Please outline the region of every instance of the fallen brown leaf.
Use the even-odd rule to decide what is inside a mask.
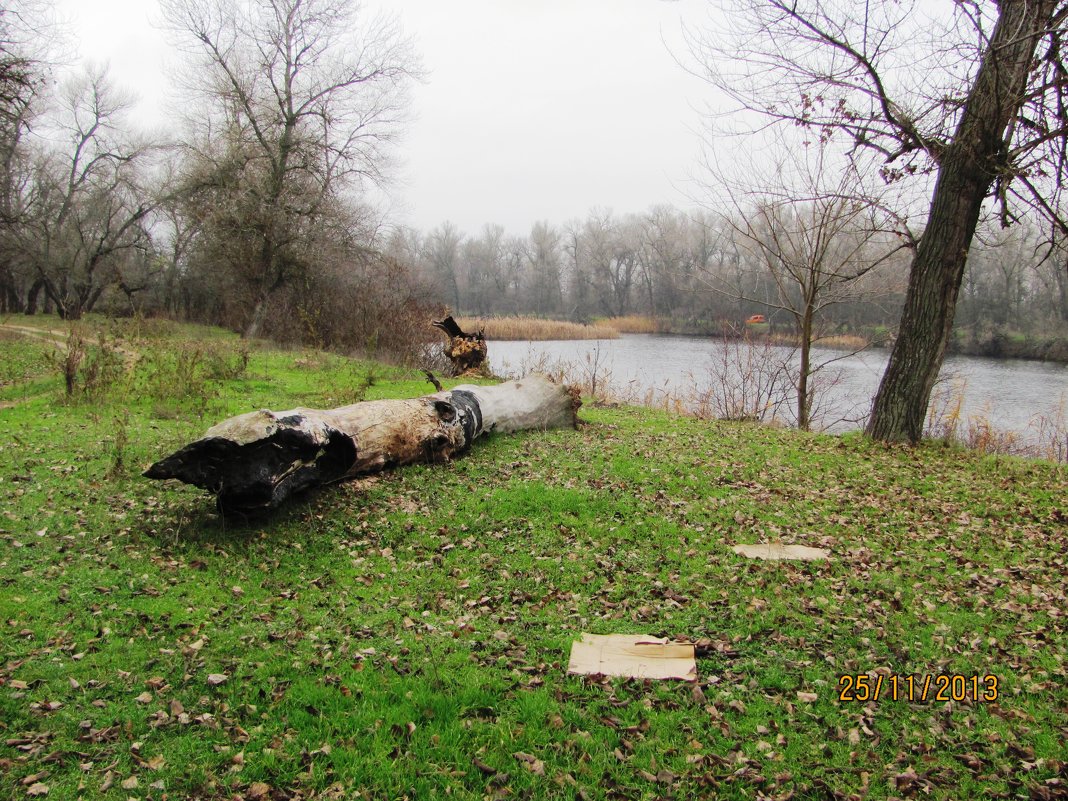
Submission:
[[[545,767],[543,761],[530,754],[522,752],[516,752],[512,755],[519,761],[522,762],[529,771],[535,775],[541,776],[545,776]]]

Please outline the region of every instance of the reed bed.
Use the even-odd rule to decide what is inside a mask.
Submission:
[[[833,335],[835,336],[822,337],[818,338],[813,342],[818,346],[835,349],[857,351],[865,349],[871,344],[868,339],[855,335]]]
[[[858,351],[866,349],[871,344],[869,340],[861,336],[845,334],[813,338],[813,345],[820,347],[837,350]],[[768,337],[768,341],[773,344],[788,347],[798,347],[801,339],[795,334],[773,334]]]
[[[987,411],[982,409],[969,414],[964,413],[963,404],[967,382],[961,379],[953,379],[936,388],[929,407],[925,432],[926,437],[985,453],[1047,459],[1054,462],[1068,463],[1068,393],[1062,393],[1057,408],[1048,414],[1035,414],[1023,432],[999,429],[991,423]]]
[[[665,332],[665,327],[661,321],[654,317],[646,315],[631,314],[633,315],[619,316],[602,319],[598,321],[599,325],[607,326],[621,333],[632,334],[652,334]]]
[[[616,339],[619,335],[619,330],[602,324],[586,325],[564,321],[542,319],[528,316],[511,316],[486,318],[464,317],[457,318],[459,324],[465,331],[474,331],[484,327],[486,337],[491,340],[534,341],[561,340]]]

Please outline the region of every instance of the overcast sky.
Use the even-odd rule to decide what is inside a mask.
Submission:
[[[711,95],[710,87],[686,73],[674,60],[684,52],[679,32],[683,16],[699,21],[708,4],[699,0],[367,0],[367,9],[386,8],[396,13],[421,54],[427,77],[413,92],[413,120],[398,152],[401,162],[393,192],[393,218],[426,230],[448,219],[467,232],[477,233],[486,222],[501,222],[511,233],[526,233],[538,219],[560,224],[600,206],[620,213],[641,212],[660,202],[688,206],[686,185],[699,158],[698,113]],[[139,94],[141,118],[158,124],[165,119],[169,100],[167,71],[176,62],[163,35],[151,25],[158,14],[154,0],[58,0],[61,12],[71,23],[82,58],[109,63],[115,79]]]

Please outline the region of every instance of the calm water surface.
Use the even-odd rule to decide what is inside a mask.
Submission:
[[[590,372],[596,359],[598,375],[610,377],[611,386],[629,397],[642,398],[652,392],[655,399],[678,394],[685,397],[709,389],[714,381],[708,370],[730,345],[718,339],[661,335],[622,335],[618,340],[528,341],[490,341],[489,361],[497,374],[518,373],[542,360],[572,365],[579,375]],[[1040,417],[1064,420],[1068,412],[1068,365],[1042,362],[955,356],[946,359],[934,402],[950,393],[963,395],[963,416],[982,415],[998,429],[1026,434],[1037,426]],[[838,359],[826,369],[832,385],[825,388],[825,424],[834,431],[860,427],[886,365],[888,351],[875,349],[854,355],[816,347],[813,357],[818,363]],[[789,357],[788,349],[776,349],[782,357]]]

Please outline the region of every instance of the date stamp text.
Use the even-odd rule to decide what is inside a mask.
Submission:
[[[916,702],[930,702],[969,701],[993,704],[998,698],[1000,681],[996,675],[962,674],[926,674],[904,675],[878,673],[874,674],[848,674],[840,676],[838,682],[839,700],[843,702],[893,701]]]

